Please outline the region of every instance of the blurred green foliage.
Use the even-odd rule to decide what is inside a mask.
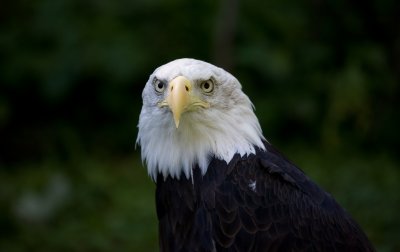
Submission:
[[[400,251],[400,217],[396,210],[400,209],[399,130],[398,104],[400,75],[400,2],[392,0],[346,1],[313,1],[275,0],[266,2],[251,0],[192,1],[178,0],[101,1],[51,0],[25,1],[0,2],[0,251],[157,251],[157,224],[153,200],[154,187],[140,161],[139,151],[135,150],[136,126],[141,105],[141,91],[152,71],[160,65],[180,57],[198,58],[226,68],[238,78],[253,102],[267,138],[336,198],[363,227],[379,251]]]

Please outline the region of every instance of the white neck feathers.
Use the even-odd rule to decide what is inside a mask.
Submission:
[[[165,178],[169,176],[179,179],[182,173],[189,179],[192,175],[192,169],[197,166],[201,169],[203,175],[206,173],[211,158],[215,158],[223,160],[229,163],[236,153],[242,156],[255,153],[255,146],[265,150],[262,140],[264,140],[259,123],[253,111],[251,106],[238,105],[226,112],[215,109],[207,109],[207,111],[197,111],[194,113],[187,113],[183,114],[179,127],[177,130],[170,112],[163,111],[156,115],[148,112],[145,106],[142,110],[138,126],[139,130],[137,142],[141,146],[142,160],[146,162],[149,174],[155,181],[158,173],[162,174]]]

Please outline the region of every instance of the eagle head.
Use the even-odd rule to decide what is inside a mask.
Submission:
[[[235,77],[223,69],[199,60],[185,58],[172,61],[157,68],[150,76],[142,93],[143,105],[139,118],[137,143],[141,146],[142,158],[147,164],[149,175],[155,180],[158,173],[165,177],[179,178],[183,174],[190,179],[194,167],[199,167],[204,175],[212,158],[224,160],[228,163],[237,152],[242,156],[254,153],[256,147],[264,149],[262,131],[253,110],[253,106],[248,96],[243,93],[241,85]]]

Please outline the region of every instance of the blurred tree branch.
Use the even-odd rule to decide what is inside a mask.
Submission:
[[[233,68],[233,55],[235,34],[238,16],[239,0],[221,0],[219,12],[217,16],[216,25],[214,47],[214,55],[215,63],[229,71]]]

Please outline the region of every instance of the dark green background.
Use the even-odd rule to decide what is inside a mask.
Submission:
[[[226,68],[238,78],[253,102],[267,139],[297,164],[314,180],[334,196],[358,221],[379,251],[400,251],[399,121],[400,43],[400,2],[393,0],[342,1],[324,0],[297,1],[293,0],[255,1],[224,0],[220,1],[102,0],[46,0],[26,1],[1,1],[0,6],[0,251],[157,251],[157,225],[154,206],[154,186],[140,160],[140,150],[135,148],[137,125],[141,104],[141,92],[151,72],[158,66],[176,58],[189,57],[201,59]]]

